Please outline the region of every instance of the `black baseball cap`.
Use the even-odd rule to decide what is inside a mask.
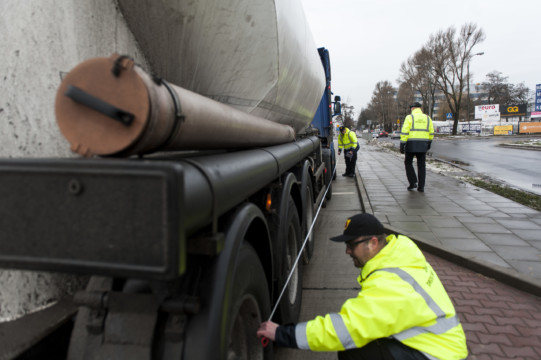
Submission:
[[[346,222],[343,234],[341,235],[330,238],[330,240],[337,242],[347,242],[355,239],[362,236],[373,235],[379,235],[384,234],[385,230],[383,226],[379,220],[370,214],[362,213],[353,216],[347,219]]]
[[[415,102],[409,105],[410,109],[416,107],[417,107],[421,108],[422,106],[419,102]]]

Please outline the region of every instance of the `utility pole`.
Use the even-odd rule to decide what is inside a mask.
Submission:
[[[469,121],[470,113],[470,104],[471,100],[470,91],[470,71],[469,73],[470,62],[473,56],[480,55],[478,56],[484,55],[484,52],[480,52],[472,55],[468,57],[467,72],[467,89],[468,97],[467,108],[467,112],[466,121],[470,122]],[[469,36],[471,33],[467,35]]]

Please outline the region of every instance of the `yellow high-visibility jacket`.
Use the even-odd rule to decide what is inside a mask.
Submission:
[[[356,136],[355,132],[351,131],[347,128],[345,134],[340,133],[338,136],[338,147],[339,149],[352,150],[356,149],[358,144],[357,136]]]
[[[467,355],[466,337],[452,303],[438,277],[417,246],[408,237],[391,235],[387,239],[387,245],[374,257],[365,264],[358,279],[361,289],[356,298],[348,299],[343,305],[339,313],[331,313],[307,322],[297,324],[295,328],[295,338],[298,348],[316,351],[340,351],[362,347],[375,339],[392,337],[410,347],[418,350],[430,359],[465,359]]]
[[[401,132],[401,144],[405,144],[405,152],[427,152],[430,147],[430,144],[434,136],[434,129],[432,120],[429,116],[422,113],[421,109],[417,108],[412,111],[412,114],[405,117],[403,126]]]

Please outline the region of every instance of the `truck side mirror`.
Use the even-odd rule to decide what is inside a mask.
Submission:
[[[341,115],[341,100],[340,96],[335,96],[334,100],[335,100],[333,104],[334,104],[333,111],[333,116],[340,115]]]

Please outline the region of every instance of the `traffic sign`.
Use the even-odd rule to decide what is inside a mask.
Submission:
[[[446,113],[446,119],[448,120],[452,120],[453,118],[453,114],[451,113]]]

